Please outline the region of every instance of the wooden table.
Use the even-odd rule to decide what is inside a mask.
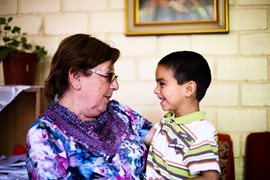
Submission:
[[[43,86],[31,86],[31,88],[23,91],[17,95],[15,99],[6,106],[0,113],[0,154],[8,155],[12,155],[15,145],[21,145],[25,147],[26,135],[27,131],[30,126],[38,117],[42,113],[44,109],[47,104],[43,92]]]

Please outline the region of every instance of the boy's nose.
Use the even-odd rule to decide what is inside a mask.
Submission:
[[[154,93],[157,94],[159,93],[158,87],[157,86],[154,90]]]

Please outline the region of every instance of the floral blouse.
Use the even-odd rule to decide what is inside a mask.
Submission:
[[[150,129],[152,124],[130,108],[122,105],[115,101],[111,101],[108,105],[107,111],[100,115],[97,120],[86,121],[82,121],[73,113],[56,102],[53,102],[48,108],[30,128],[27,134],[27,170],[30,179],[143,179],[145,171],[145,165],[146,161],[147,149],[143,141]]]

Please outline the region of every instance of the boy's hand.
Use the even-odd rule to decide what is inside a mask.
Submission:
[[[202,174],[201,175],[195,178],[192,178],[192,180],[219,180],[219,175],[217,171],[204,171],[200,173]]]

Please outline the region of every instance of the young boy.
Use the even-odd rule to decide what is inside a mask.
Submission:
[[[158,124],[155,125],[156,132],[153,137],[150,147],[147,161],[146,176],[146,180],[167,179],[218,179],[220,171],[219,162],[217,151],[217,133],[215,129],[205,118],[205,113],[200,111],[199,103],[204,96],[211,81],[211,73],[207,61],[199,53],[188,51],[176,51],[162,58],[159,62],[156,71],[156,77],[157,85],[154,91],[157,96],[161,100],[160,105],[164,111],[168,111]]]

